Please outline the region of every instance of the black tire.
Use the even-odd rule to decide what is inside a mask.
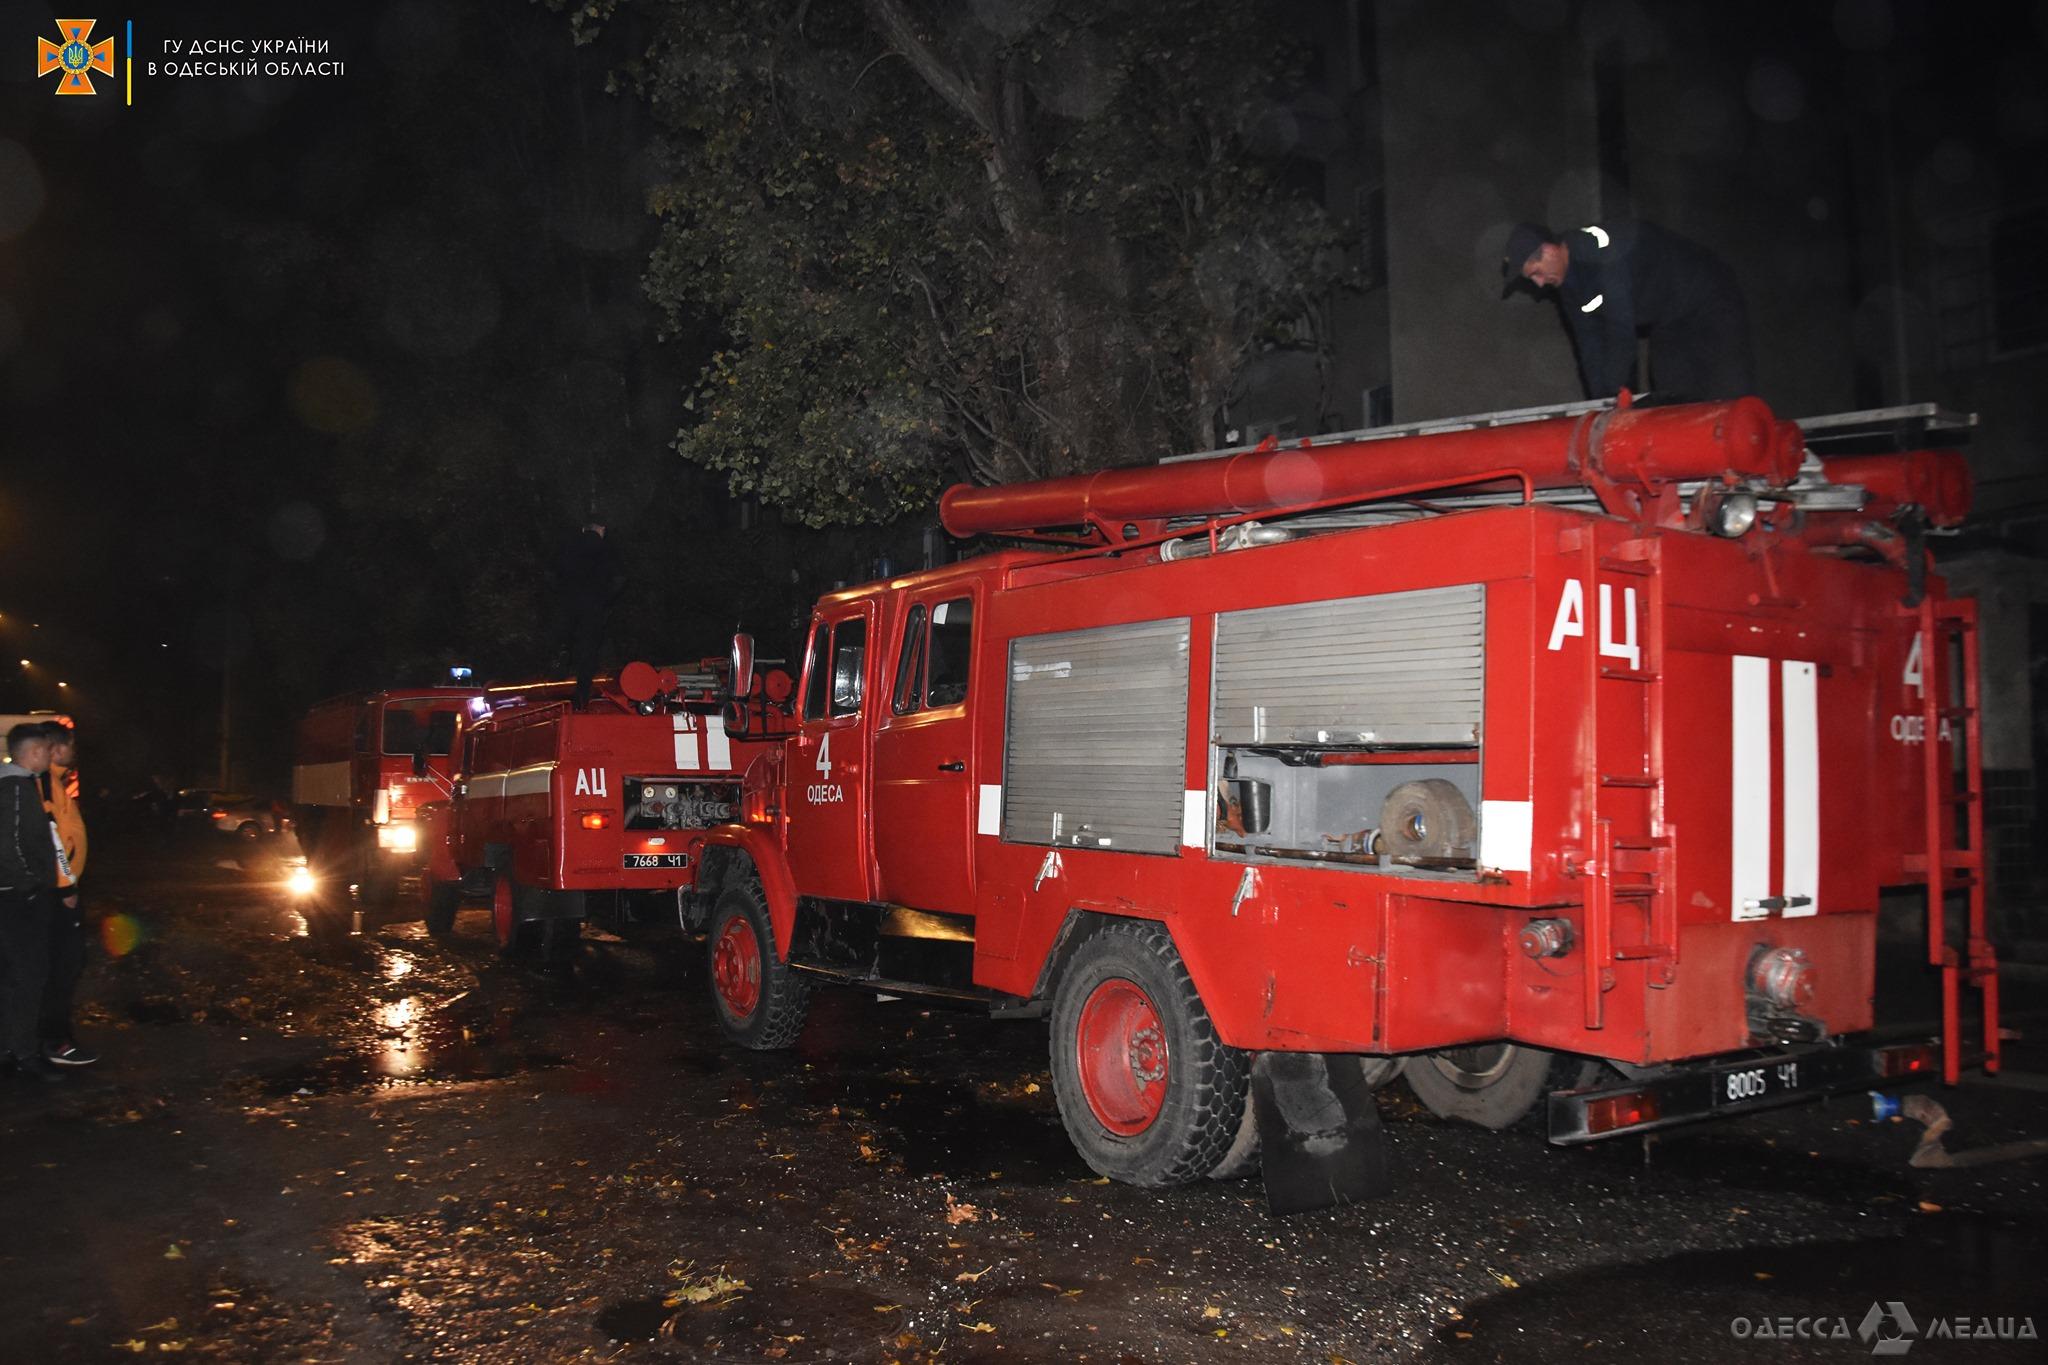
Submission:
[[[582,940],[583,919],[577,918],[550,918],[532,927],[540,931],[543,959],[550,964],[561,965],[573,961]]]
[[[516,883],[508,872],[500,871],[494,880],[492,903],[494,940],[500,957],[515,958],[529,955],[539,942],[543,926],[530,917],[532,905],[531,897],[527,890]]]
[[[1051,1022],[1051,1069],[1062,1122],[1081,1157],[1100,1175],[1149,1188],[1171,1187],[1200,1179],[1224,1162],[1242,1128],[1249,1077],[1249,1054],[1222,1044],[1167,931],[1149,921],[1112,921],[1076,945],[1055,989]],[[1084,1027],[1094,1041],[1083,1043]]]
[[[263,831],[259,825],[252,821],[245,821],[237,827],[236,834],[245,841],[254,842],[259,839]]]
[[[1573,1088],[1586,1082],[1599,1068],[1598,1061],[1513,1043],[1498,1042],[1444,1050],[1409,1058],[1404,1073],[1411,1089],[1424,1106],[1438,1116],[1497,1130],[1507,1129],[1533,1114],[1549,1090]]]
[[[752,1051],[781,1050],[795,1044],[807,1018],[811,985],[776,956],[771,919],[759,883],[750,877],[726,885],[713,908],[707,945],[707,961],[714,1004],[722,1031],[734,1042]]]
[[[424,894],[424,923],[428,933],[435,938],[449,938],[452,934],[460,903],[460,883],[442,882],[432,877],[431,872],[422,875]]]

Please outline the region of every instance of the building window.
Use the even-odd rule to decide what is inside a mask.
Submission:
[[[1354,205],[1360,250],[1359,267],[1360,272],[1359,287],[1368,290],[1382,286],[1387,282],[1386,221],[1386,197],[1384,185],[1360,186],[1354,193]]]
[[[1946,225],[1940,237],[1948,243],[1935,255],[1932,276],[1939,364],[1946,371],[1969,369],[2048,347],[2048,271],[2040,258],[2040,234],[2048,229],[2048,206],[2036,204],[2023,209],[1977,214],[1964,223]]]
[[[1393,411],[1392,388],[1390,382],[1372,387],[1365,392],[1364,401],[1367,428],[1376,428],[1390,425],[1394,422]]]

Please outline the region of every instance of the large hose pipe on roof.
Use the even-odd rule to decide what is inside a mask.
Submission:
[[[1119,468],[1029,483],[995,486],[955,485],[940,500],[945,529],[957,537],[1086,525],[1104,528],[1181,518],[1242,514],[1328,502],[1358,500],[1420,486],[1440,489],[1497,484],[1505,472],[1526,477],[1536,489],[1574,487],[1600,482],[1646,487],[1700,479],[1782,486],[1795,478],[1804,444],[1795,424],[1779,421],[1761,400],[1750,397],[1725,402],[1652,408],[1630,407],[1500,426],[1291,447],[1266,447],[1200,461]]]

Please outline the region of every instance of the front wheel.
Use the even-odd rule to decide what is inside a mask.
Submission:
[[[791,1047],[803,1029],[809,1005],[809,984],[776,956],[771,922],[762,891],[755,881],[748,879],[725,889],[717,900],[710,921],[708,961],[712,992],[721,1028],[731,1040],[751,1050],[766,1051]]]
[[[1450,1049],[1411,1058],[1403,1071],[1409,1085],[1423,1105],[1439,1117],[1463,1121],[1494,1130],[1509,1128],[1533,1112],[1548,1091],[1587,1084],[1600,1065],[1589,1059],[1513,1043],[1498,1042]]]
[[[1221,1042],[1168,933],[1150,922],[1117,920],[1078,944],[1054,995],[1051,1028],[1051,1069],[1062,1122],[1080,1155],[1098,1174],[1145,1187],[1168,1187],[1200,1179],[1223,1163],[1238,1133],[1248,1087],[1249,1055]]]

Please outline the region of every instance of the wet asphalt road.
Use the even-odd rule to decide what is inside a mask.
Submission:
[[[282,869],[271,849],[211,842],[124,853],[109,840],[94,887],[120,957],[98,959],[87,978],[83,1034],[104,1060],[64,1086],[0,1086],[0,1362],[183,1358],[274,1360],[1470,1360],[1849,1361],[1870,1357],[1860,1340],[1738,1338],[1739,1323],[1854,1332],[1873,1300],[1902,1300],[1917,1319],[2048,1317],[2048,1160],[1929,1171],[1907,1166],[1918,1126],[1871,1123],[1863,1096],[1666,1135],[1561,1152],[1531,1132],[1487,1133],[1434,1120],[1396,1084],[1381,1095],[1400,1188],[1374,1205],[1272,1220],[1253,1181],[1153,1193],[1096,1181],[1069,1149],[1052,1104],[1043,1028],[822,991],[796,1053],[743,1055],[718,1041],[695,947],[592,938],[559,970],[499,962],[481,912],[465,912],[457,944],[433,944],[415,923],[370,924],[362,935],[308,934],[275,885]],[[1938,1094],[1957,1122],[1952,1150],[2048,1135],[2048,1091],[2024,1076]],[[1919,1339],[1913,1360],[2044,1360],[2041,1343]],[[2013,1067],[2048,1070],[2044,1048],[2016,1047]]]

